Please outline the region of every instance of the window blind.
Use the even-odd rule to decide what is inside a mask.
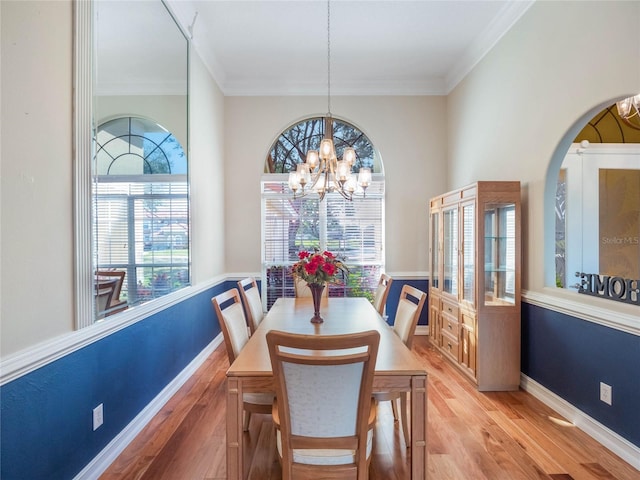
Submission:
[[[277,297],[294,297],[293,279],[291,275],[291,267],[298,259],[298,252],[304,250],[311,251],[315,248],[330,251],[343,259],[350,271],[346,283],[329,285],[329,296],[364,296],[372,298],[380,275],[384,270],[384,181],[376,181],[367,189],[366,196],[349,201],[337,194],[328,194],[321,203],[314,193],[306,197],[294,198],[285,181],[263,180],[262,185],[262,269],[263,301],[269,309]]]

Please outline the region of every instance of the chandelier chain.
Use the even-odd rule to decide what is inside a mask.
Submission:
[[[330,30],[330,1],[328,0],[327,3],[327,69],[328,73],[327,78],[328,90],[328,97],[327,101],[328,105],[328,111],[327,116],[331,118],[331,53]]]

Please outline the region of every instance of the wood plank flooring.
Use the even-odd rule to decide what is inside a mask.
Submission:
[[[606,479],[639,480],[640,472],[616,456],[525,391],[479,393],[465,377],[429,345],[427,337],[418,336],[414,341],[414,351],[424,364],[428,374],[428,478],[440,480],[515,480],[519,479],[584,480]],[[229,364],[222,344],[101,476],[101,480],[129,479],[162,480],[217,480],[226,478],[225,447],[225,372]],[[379,409],[370,474],[371,480],[397,480],[410,478],[410,450],[406,449],[399,422],[394,422],[389,402],[383,402]],[[281,473],[275,452],[273,428],[269,415],[254,415],[244,440],[246,447],[245,471],[252,480],[281,480]]]

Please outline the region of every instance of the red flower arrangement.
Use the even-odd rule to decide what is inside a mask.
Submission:
[[[293,265],[292,270],[293,276],[301,279],[309,284],[324,285],[327,283],[336,283],[339,275],[345,279],[349,272],[345,264],[335,255],[328,251],[320,252],[317,250],[313,252],[301,251],[298,255],[300,260]]]

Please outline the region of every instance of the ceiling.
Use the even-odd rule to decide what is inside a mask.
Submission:
[[[413,0],[333,0],[330,5],[331,95],[446,95],[495,44],[534,2],[527,0]],[[315,0],[256,0],[165,0],[185,31],[192,36],[192,43],[211,72],[225,95],[310,95],[327,94],[327,2]]]

